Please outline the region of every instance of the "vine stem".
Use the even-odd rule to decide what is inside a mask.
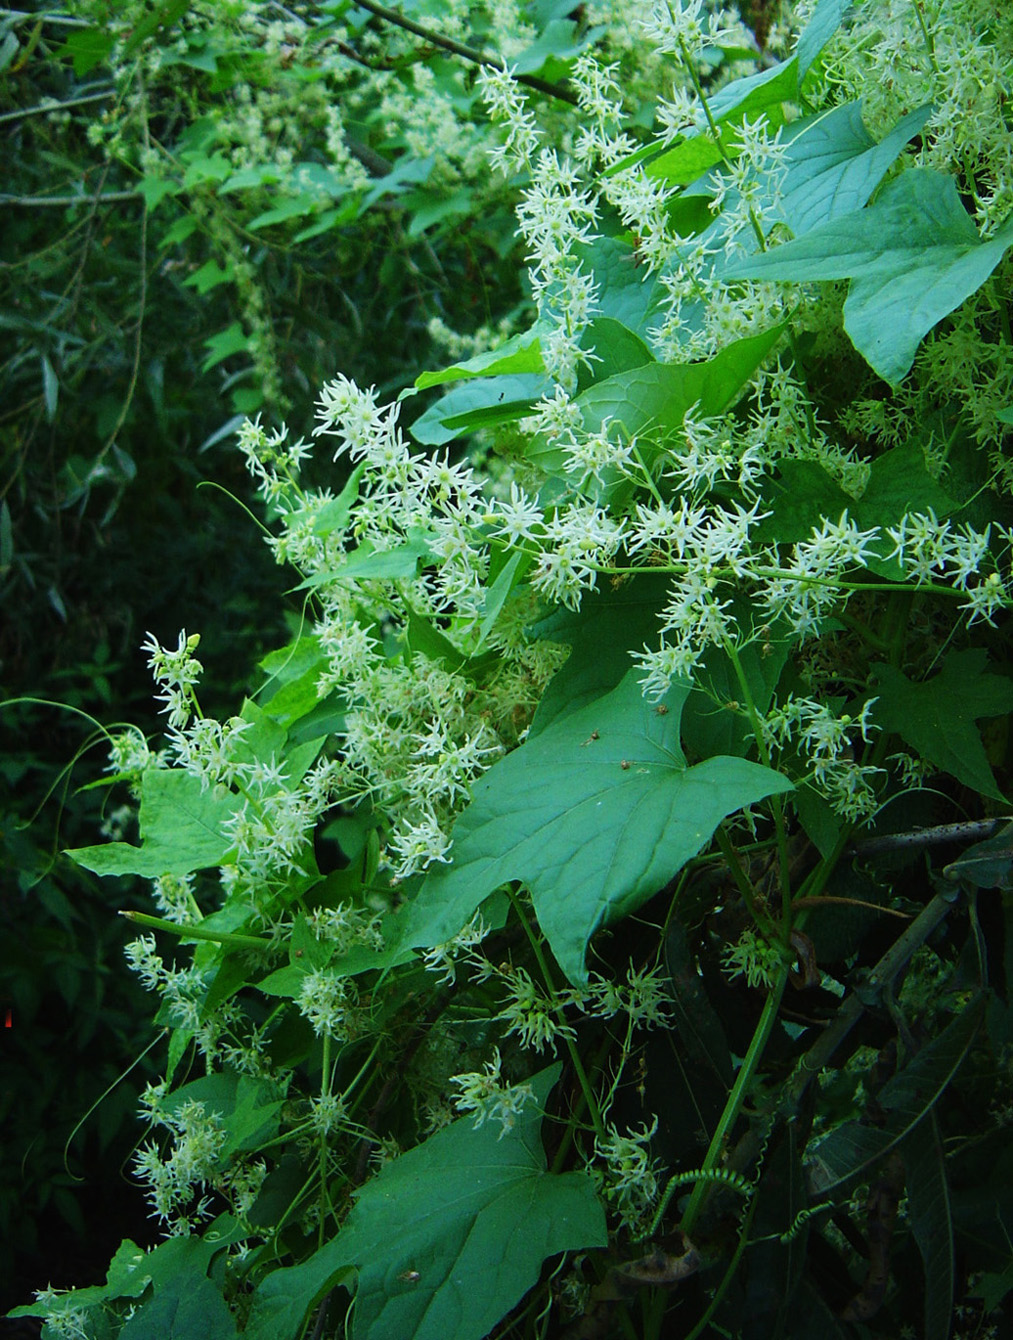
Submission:
[[[787,969],[783,968],[768,996],[749,1047],[711,1140],[700,1171],[709,1172],[719,1167],[727,1137],[738,1117],[748,1089],[756,1073],[775,1023],[788,976]],[[697,1181],[680,1224],[681,1231],[690,1239],[711,1187],[706,1180]],[[652,1227],[652,1235],[656,1230],[671,1197],[667,1189]]]
[[[410,19],[396,10],[369,0],[355,0],[359,7],[421,38],[429,44],[448,51],[474,63],[510,73],[507,63],[501,56],[479,50],[454,40]],[[577,98],[571,91],[534,76],[511,74],[514,81],[573,105],[577,105]]]
[[[776,831],[779,871],[782,900],[782,936],[787,945],[791,926],[791,901],[790,870],[784,809],[780,795],[772,795],[770,800]],[[731,662],[743,696],[752,727],[759,755],[764,766],[771,770],[771,759],[769,745],[763,732],[761,719],[737,649],[730,637],[725,636],[723,640],[725,650]]]
[[[685,1340],[695,1340],[707,1330],[711,1320],[721,1303],[737,1271],[742,1255],[749,1240],[749,1232],[758,1204],[758,1198],[754,1196],[748,1206],[741,1224],[741,1232],[734,1252],[726,1270],[706,1310],[694,1328],[685,1336]]]
[[[604,1142],[608,1138],[601,1112],[575,1042],[567,1033],[562,1033],[563,1038],[585,1099],[597,1137]],[[550,970],[539,940],[532,928],[517,894],[511,888],[508,895],[530,943],[544,981],[553,999],[553,1008],[560,1021],[564,1019],[562,1007],[555,1003],[556,990]]]
[[[327,1136],[325,1130],[320,1130],[319,1137],[318,1168],[320,1180],[320,1195],[318,1229],[318,1250],[322,1249],[324,1242],[324,1231],[327,1196],[326,1188],[327,1180]],[[322,1073],[321,1084],[321,1101],[325,1102],[330,1092],[330,1071],[331,1033],[325,1030],[323,1037]]]
[[[719,825],[715,833],[717,843],[726,860],[728,868],[742,896],[751,915],[758,926],[770,933],[775,927],[769,916],[765,914],[756,900],[752,886],[747,874],[743,868],[737,852],[723,825]]]
[[[238,948],[264,950],[270,948],[271,941],[264,937],[250,936],[229,932],[218,932],[206,930],[199,926],[178,923],[132,910],[121,910],[120,914],[132,922],[147,928],[165,931],[183,940],[190,939],[208,941]]]

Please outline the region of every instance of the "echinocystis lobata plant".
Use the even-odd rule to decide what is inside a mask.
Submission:
[[[130,951],[167,1031],[165,1079],[142,1098],[149,1134],[134,1164],[166,1241],[149,1252],[124,1242],[103,1286],[37,1299],[50,1334],[416,1338],[809,1334],[814,1315],[831,1335],[878,1313],[944,1337],[966,1282],[959,1233],[977,1234],[983,1271],[1002,1279],[1003,1242],[969,1210],[955,1220],[946,1190],[982,1142],[941,1134],[963,1063],[990,1103],[1009,1093],[1009,1022],[985,991],[988,957],[974,892],[1009,885],[1001,749],[983,744],[976,722],[1010,713],[1013,687],[997,655],[1010,595],[1010,92],[1013,17],[980,0],[796,5],[799,37],[783,60],[731,74],[755,44],[733,16],[690,0],[644,6],[638,20],[673,76],[651,132],[627,120],[615,74],[586,52],[569,67],[581,131],[551,144],[527,91],[502,69],[480,75],[489,110],[504,129],[492,166],[517,181],[531,296],[530,329],[415,384],[444,391],[418,416],[339,375],[321,390],[313,436],[335,458],[333,489],[300,482],[311,443],[248,421],[238,439],[267,508],[274,556],[297,573],[292,639],[264,660],[262,682],[228,722],[202,715],[197,636],[145,643],[168,723],[159,749],[131,732],[114,738],[110,774],[139,797],[140,845],[112,842],[73,853],[91,871],[150,877],[155,903]],[[972,139],[959,113],[971,78],[978,102]],[[879,1230],[865,1264],[854,1240],[873,1219]]]

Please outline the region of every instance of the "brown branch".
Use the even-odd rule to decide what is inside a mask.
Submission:
[[[510,73],[507,62],[498,54],[481,51],[442,35],[410,19],[393,9],[370,0],[356,0],[357,5],[375,15],[422,38],[429,44],[448,51],[474,63]],[[577,98],[570,90],[533,76],[515,74],[511,76],[516,82],[576,106]]]

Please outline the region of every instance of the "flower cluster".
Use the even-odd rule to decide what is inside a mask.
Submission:
[[[761,987],[771,990],[783,971],[784,963],[782,952],[748,927],[741,934],[737,942],[726,947],[722,956],[722,967],[729,981],[744,976],[749,987],[753,989]]]
[[[808,761],[810,782],[827,799],[838,814],[852,822],[868,818],[875,812],[878,802],[871,780],[883,771],[875,766],[858,764],[854,759],[851,735],[855,732],[864,743],[870,743],[869,730],[878,729],[870,719],[870,713],[877,699],[867,698],[856,717],[846,713],[838,717],[829,704],[790,695],[784,703],[770,711],[760,726],[768,744],[779,751],[790,745]]]
[[[658,1194],[657,1161],[650,1157],[649,1144],[657,1129],[658,1120],[655,1116],[650,1127],[645,1124],[638,1130],[631,1128],[622,1134],[615,1126],[608,1126],[605,1135],[596,1137],[594,1151],[604,1166],[595,1165],[591,1171],[601,1183],[606,1197],[617,1213],[624,1226],[635,1233],[644,1228],[644,1221]]]
[[[475,1114],[474,1128],[480,1128],[487,1120],[497,1122],[501,1125],[500,1139],[509,1132],[527,1103],[535,1099],[530,1084],[511,1085],[503,1083],[501,1057],[497,1047],[483,1071],[465,1073],[452,1077],[450,1083],[459,1090],[453,1101],[457,1112]]]
[[[137,1174],[148,1186],[148,1199],[157,1218],[168,1226],[172,1234],[186,1236],[210,1211],[210,1198],[203,1194],[196,1206],[188,1208],[195,1195],[216,1179],[227,1134],[217,1113],[207,1111],[204,1102],[188,1099],[173,1110],[163,1106],[158,1109],[158,1122],[173,1134],[173,1149],[169,1158],[163,1158],[156,1144],[150,1142],[135,1155],[134,1166]]]

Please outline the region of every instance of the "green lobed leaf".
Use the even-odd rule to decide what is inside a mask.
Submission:
[[[283,203],[259,214],[246,225],[249,230],[254,231],[293,219],[311,216],[318,211],[320,198],[316,193],[307,192],[287,199]]]
[[[301,1335],[309,1311],[318,1304],[331,1289],[347,1282],[353,1273],[352,1267],[332,1265],[332,1243],[300,1264],[273,1271],[260,1281],[252,1297],[249,1318],[243,1334],[245,1340],[287,1340]]]
[[[243,1150],[253,1150],[277,1134],[284,1095],[274,1082],[227,1069],[209,1074],[182,1086],[162,1099],[162,1108],[168,1114],[174,1113],[186,1103],[194,1101],[204,1103],[206,1112],[217,1114],[228,1136],[219,1156],[222,1161]]]
[[[592,352],[594,356],[590,365],[582,365],[578,372],[578,392],[585,390],[591,384],[656,361],[643,340],[621,322],[609,316],[598,316],[589,323],[581,338],[581,348]]]
[[[664,296],[664,290],[656,275],[638,263],[633,245],[622,237],[598,236],[592,242],[576,244],[573,253],[594,276],[597,287],[596,310],[598,316],[611,318],[642,339],[646,339]]]
[[[317,707],[319,701],[316,685],[328,662],[328,658],[321,649],[319,639],[311,635],[303,635],[291,643],[271,653],[260,661],[260,666],[268,676],[263,686],[262,707],[267,716],[286,729],[307,715]]]
[[[571,18],[556,18],[549,21],[533,43],[511,58],[511,67],[516,73],[531,75],[543,70],[547,62],[554,58],[558,61],[567,61],[578,55],[593,38],[593,34],[578,35],[578,25]]]
[[[72,58],[75,75],[82,77],[104,61],[111,51],[115,38],[113,32],[100,28],[85,27],[71,31],[66,40],[56,53],[57,58],[68,56]]]
[[[139,848],[124,842],[115,842],[67,850],[67,854],[79,864],[99,875],[135,874],[153,878],[168,874],[182,876],[201,869],[220,865],[233,844],[222,827],[241,801],[229,792],[217,797],[213,790],[201,791],[201,781],[180,769],[149,767],[143,774],[139,824],[142,844]]]
[[[830,109],[801,130],[786,147],[786,172],[777,211],[798,238],[818,225],[862,209],[906,144],[922,129],[933,109],[929,103],[908,114],[878,144],[864,127],[860,100]]]
[[[238,1335],[235,1322],[220,1291],[208,1277],[196,1270],[189,1273],[181,1272],[172,1277],[135,1311],[120,1332],[120,1340],[234,1340]]]
[[[123,1239],[110,1264],[105,1284],[70,1291],[59,1296],[54,1305],[58,1313],[123,1298],[136,1299],[150,1286],[154,1286],[156,1296],[163,1294],[169,1300],[177,1297],[175,1282],[182,1281],[199,1292],[211,1262],[216,1255],[245,1235],[232,1215],[222,1215],[206,1228],[203,1236],[174,1237],[145,1252],[129,1239]],[[38,1303],[13,1309],[8,1316],[41,1316],[47,1309]],[[208,1319],[221,1318],[221,1312],[213,1302],[208,1302]],[[205,1333],[197,1329],[178,1333],[196,1338]],[[210,1328],[206,1334],[213,1336],[217,1333]],[[173,1335],[171,1329],[158,1334]],[[231,1335],[235,1332],[224,1331],[217,1334]],[[224,1305],[220,1292],[217,1299]]]
[[[250,339],[244,332],[239,322],[233,322],[227,329],[203,341],[209,352],[200,369],[205,373],[218,364],[234,354],[248,352],[250,347]],[[168,233],[162,244],[166,244]],[[187,219],[182,222],[188,223],[192,221]]]
[[[943,870],[947,879],[964,881],[976,888],[997,888],[1007,890],[1013,889],[1013,823],[1008,823],[991,837],[972,846]]]
[[[183,281],[185,286],[192,286],[196,288],[199,294],[203,295],[214,288],[224,283],[231,282],[234,272],[231,263],[224,267],[220,266],[215,259],[211,259]]]
[[[673,185],[688,185],[696,181],[711,168],[722,162],[726,136],[722,134],[722,147],[718,146],[710,135],[698,134],[683,140],[652,160],[645,168],[646,175],[651,178],[659,178]]]
[[[502,884],[518,879],[530,889],[538,921],[560,966],[572,984],[586,982],[585,951],[595,930],[632,912],[666,884],[707,843],[721,819],[736,810],[792,787],[788,780],[762,766],[736,758],[715,757],[688,768],[679,739],[680,717],[690,684],[674,686],[659,705],[646,702],[633,669],[611,693],[561,717],[496,764],[475,784],[472,802],[456,822],[451,866],[430,872],[409,908],[404,943],[416,947],[444,942],[468,920],[485,897]]]
[[[351,1336],[361,1340],[481,1340],[537,1281],[544,1259],[559,1252],[606,1245],[605,1217],[590,1178],[584,1172],[549,1174],[540,1138],[542,1110],[562,1068],[558,1063],[530,1080],[533,1095],[505,1135],[495,1121],[475,1129],[473,1116],[465,1116],[389,1164],[357,1194],[356,1204],[337,1238],[317,1254],[321,1268],[353,1264],[359,1268]]]
[[[598,588],[584,597],[579,612],[561,607],[533,626],[532,632],[541,639],[568,644],[572,650],[565,667],[550,680],[537,707],[528,738],[542,732],[551,722],[593,702],[617,686],[630,668],[630,653],[656,641],[659,616],[668,594],[669,582],[663,574],[649,573],[615,587]]]
[[[742,694],[735,668],[723,647],[710,646],[694,675],[695,687],[687,702],[682,724],[682,739],[691,756],[704,757],[723,755],[745,756],[754,746],[751,724],[739,700]],[[761,715],[767,711],[793,643],[786,628],[769,629],[769,635],[748,643],[738,653],[741,670],[748,684],[755,707]],[[733,603],[734,616],[739,628],[748,632],[753,614],[746,601],[737,598]]]
[[[724,278],[779,279],[797,282],[848,278],[852,280],[844,307],[844,326],[853,344],[881,377],[896,384],[909,372],[922,337],[985,283],[1013,241],[1013,219],[1009,219],[990,240],[982,241],[965,209],[952,178],[930,170],[912,168],[887,185],[874,205],[818,226],[800,238],[733,263],[724,273]]]
[[[920,443],[912,442],[894,448],[873,460],[867,485],[860,500],[850,507],[852,517],[862,530],[880,526],[884,537],[877,543],[881,557],[869,559],[867,566],[878,575],[900,581],[904,579],[904,571],[898,561],[887,557],[894,545],[885,532],[887,527],[896,526],[903,516],[910,512],[933,512],[940,520],[950,515],[957,503],[928,471],[923,448]]]
[[[825,516],[836,520],[844,510],[854,507],[854,499],[842,489],[823,466],[814,461],[786,459],[777,463],[778,475],[764,485],[764,510],[769,513],[759,524],[753,533],[760,543],[778,542],[788,544],[800,542],[810,537],[813,527],[818,527]]]
[[[340,580],[393,580],[414,578],[418,563],[432,558],[426,535],[416,531],[405,543],[388,550],[377,550],[370,541],[365,541],[355,550],[348,554],[339,566],[320,571],[298,585],[295,590],[311,589]]]
[[[124,47],[123,56],[125,60],[131,58],[148,39],[158,33],[160,41],[165,41],[169,31],[190,7],[191,0],[164,0],[151,11],[145,14],[139,20]]]
[[[768,515],[755,531],[760,542],[793,543],[806,540],[825,517],[836,522],[845,510],[861,529],[894,527],[907,512],[931,510],[942,520],[957,504],[927,468],[922,444],[913,441],[891,449],[873,460],[865,490],[858,500],[847,494],[822,466],[811,460],[785,460],[778,464],[778,475],[766,486],[765,499]],[[868,559],[868,569],[890,580],[903,580],[905,574],[897,561],[886,558],[893,544],[887,536],[877,542],[881,556]]]
[[[948,654],[939,673],[924,683],[911,682],[900,670],[884,664],[872,667],[878,698],[873,709],[873,718],[884,730],[897,733],[915,752],[976,791],[1001,802],[1006,800],[998,788],[975,723],[979,718],[1004,715],[1013,710],[1013,680],[986,672],[987,650],[975,648]]]
[[[734,115],[739,124],[745,116],[752,120],[762,113],[766,113],[769,122],[778,123],[782,119],[779,109],[783,102],[797,100],[799,79],[798,60],[794,55],[790,59],[763,71],[728,83],[709,99],[709,107],[712,118],[718,124]]]

